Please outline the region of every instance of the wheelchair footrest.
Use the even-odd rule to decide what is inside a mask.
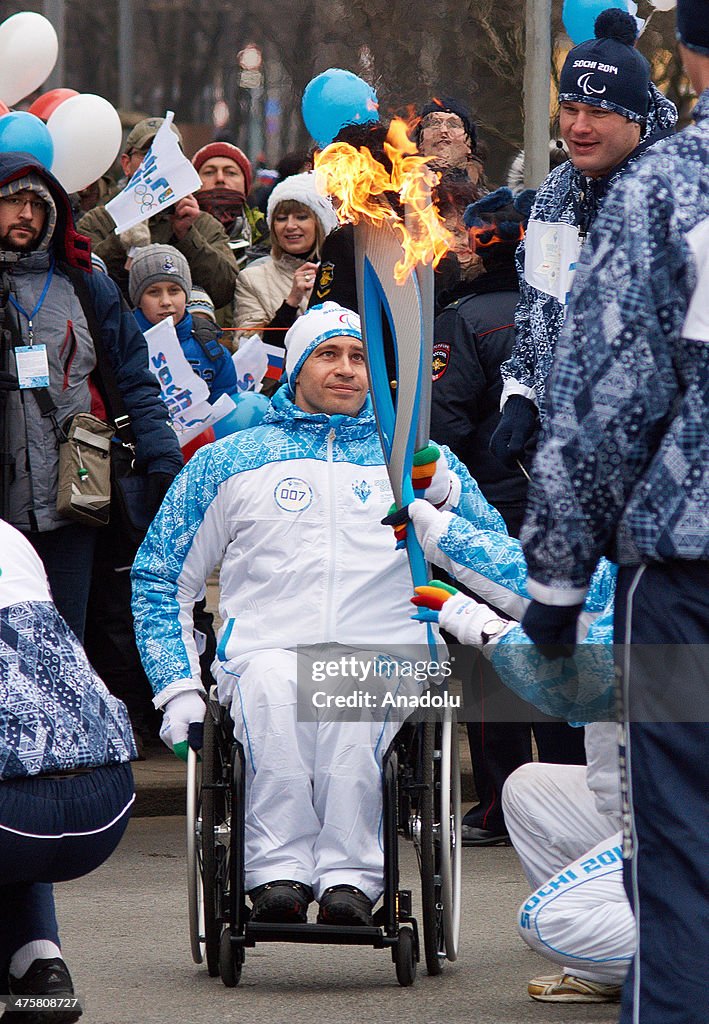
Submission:
[[[396,937],[387,936],[381,928],[365,926],[315,924],[305,923],[293,923],[249,922],[246,926],[243,940],[239,937],[232,937],[232,941],[241,942],[246,946],[252,947],[258,942],[298,942],[316,944],[366,945],[376,948],[384,948],[396,944]]]

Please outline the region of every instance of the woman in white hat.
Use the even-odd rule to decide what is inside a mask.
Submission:
[[[267,343],[283,347],[286,331],[306,309],[316,277],[320,252],[324,239],[338,224],[330,199],[316,191],[314,172],[308,172],[290,176],[274,187],[268,200],[267,215],[272,247],[270,255],[252,263],[238,274],[235,295],[235,324],[241,336],[258,331]]]

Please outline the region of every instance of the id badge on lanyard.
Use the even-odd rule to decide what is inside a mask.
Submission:
[[[49,388],[49,370],[47,349],[45,344],[34,344],[34,345],[15,347],[15,355],[20,389]]]
[[[34,319],[41,308],[50,286],[54,270],[54,262],[52,261],[49,268],[41,294],[35,307],[30,314],[13,295],[9,295],[9,300],[18,313],[26,318],[28,326],[28,345],[15,347],[15,353],[20,389],[49,388],[49,372],[48,355],[46,345],[34,343]]]

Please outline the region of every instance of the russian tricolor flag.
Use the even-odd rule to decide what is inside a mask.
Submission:
[[[285,358],[285,349],[281,347],[264,343],[268,361],[268,366],[265,374],[265,378],[279,381],[283,373]]]

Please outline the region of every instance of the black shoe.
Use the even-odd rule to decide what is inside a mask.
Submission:
[[[464,824],[461,825],[462,844],[464,847],[473,846],[488,846],[501,845],[510,846],[511,842],[508,833],[504,829],[500,830],[486,829]]]
[[[11,995],[24,996],[42,996],[60,1000],[74,997],[74,990],[70,974],[63,960],[59,958],[50,959],[36,959],[21,978],[9,977],[9,987]],[[18,1024],[72,1024],[80,1019],[82,1012],[80,1007],[59,1007],[55,1009],[21,1010],[7,1010],[0,1019],[3,1023],[12,1021]]]
[[[320,909],[317,919],[318,923],[364,926],[372,926],[372,903],[361,890],[353,886],[347,885],[338,885],[327,888],[320,899]]]
[[[306,923],[308,905],[313,899],[312,888],[302,883],[289,880],[276,880],[257,887],[249,893],[252,903],[251,921],[290,923]]]

